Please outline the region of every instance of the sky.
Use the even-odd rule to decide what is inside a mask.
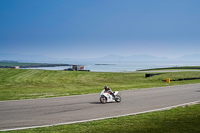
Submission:
[[[0,0],[0,53],[12,53],[28,55],[42,55],[59,58],[91,58],[102,57],[108,55],[114,55],[129,56],[146,54],[161,57],[176,58],[185,55],[200,54],[200,0],[116,0]]]

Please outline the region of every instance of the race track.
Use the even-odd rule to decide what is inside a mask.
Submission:
[[[146,89],[125,91],[121,92],[122,102],[120,103],[113,103],[101,104],[99,101],[100,94],[93,94],[76,96],[60,97],[54,98],[36,99],[26,100],[4,101],[0,101],[0,131],[14,129],[34,127],[61,124],[79,121],[109,117],[135,113],[158,109],[192,102],[199,101],[200,99],[200,84],[194,84],[190,85],[186,85],[166,87],[152,88]]]

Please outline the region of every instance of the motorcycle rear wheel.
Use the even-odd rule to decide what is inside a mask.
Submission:
[[[100,97],[100,102],[104,104],[107,102],[107,98],[105,97]]]

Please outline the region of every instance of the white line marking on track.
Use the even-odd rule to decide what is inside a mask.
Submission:
[[[28,127],[22,127],[18,128],[6,129],[0,130],[1,131],[6,131],[17,130],[30,129],[34,128],[47,127],[53,126],[64,125],[71,124],[80,123],[93,121],[106,119],[120,117],[126,116],[135,115],[146,113],[165,110],[171,109],[177,107],[189,105],[194,104],[200,103],[200,99],[199,101],[196,101],[188,103],[181,104],[167,107],[163,108],[157,109],[146,111],[134,113],[127,114],[115,116],[107,117],[93,119],[78,121],[71,122],[61,123],[49,125],[34,126]]]

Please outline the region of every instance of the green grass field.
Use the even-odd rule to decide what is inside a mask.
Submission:
[[[166,80],[166,78],[174,79],[183,78],[187,78],[200,77],[200,72],[184,72],[168,73],[157,75],[147,78],[145,78],[145,73],[117,73],[95,72],[82,72],[74,71],[76,72],[64,71],[42,70],[15,69],[8,69],[0,68],[0,100],[11,100],[30,99],[41,98],[54,97],[74,95],[79,95],[93,93],[99,93],[103,89],[105,85],[109,86],[114,91],[118,90],[118,91],[134,89],[150,88],[154,87],[167,86],[187,84],[200,83],[200,79],[194,80],[176,81],[169,83],[164,82],[161,80]]]

